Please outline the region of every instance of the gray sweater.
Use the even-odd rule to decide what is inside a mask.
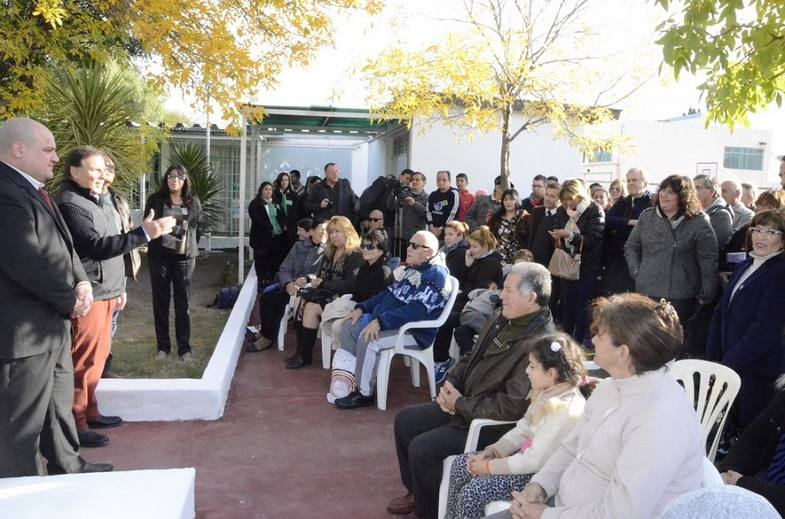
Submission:
[[[292,247],[284,260],[275,276],[276,281],[282,289],[285,289],[286,285],[300,277],[304,277],[310,274],[317,275],[321,268],[325,248],[321,245],[316,245],[309,239],[303,240],[298,240]]]
[[[718,286],[718,250],[716,237],[708,219],[703,212],[691,218],[683,218],[674,229],[669,220],[659,214],[659,209],[649,208],[643,212],[624,247],[626,260],[638,292],[654,298],[683,299],[696,297],[705,302],[714,300]]]

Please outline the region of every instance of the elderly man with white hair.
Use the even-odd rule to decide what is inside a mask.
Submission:
[[[517,421],[526,412],[531,384],[525,372],[533,338],[555,331],[548,305],[551,293],[551,275],[545,267],[536,263],[518,263],[512,267],[505,280],[501,294],[502,308],[500,313],[491,318],[479,335],[470,354],[461,359],[449,374],[435,402],[410,406],[400,411],[395,420],[395,440],[402,482],[408,491],[406,495],[392,500],[387,508],[390,513],[404,515],[414,511],[418,517],[436,517],[443,460],[450,455],[462,453],[471,421],[476,418]],[[480,436],[478,448],[482,449],[500,438],[503,431],[487,427]]]
[[[742,196],[741,183],[734,178],[727,178],[721,184],[721,195],[725,202],[730,206],[734,213],[733,222],[733,231],[736,232],[750,222],[755,213],[745,206],[741,200]]]
[[[396,269],[394,274],[395,282],[384,291],[356,306],[341,328],[340,349],[356,357],[356,389],[348,395],[335,400],[336,406],[344,410],[373,405],[375,401],[374,392],[376,371],[379,355],[382,350],[394,347],[394,343],[377,341],[381,338],[397,334],[400,327],[408,322],[436,319],[444,309],[449,295],[448,271],[439,252],[438,239],[430,231],[419,231],[410,238],[407,254],[407,267]],[[421,349],[430,347],[436,335],[436,328],[411,330],[411,334]]]

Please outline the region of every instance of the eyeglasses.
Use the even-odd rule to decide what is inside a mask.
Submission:
[[[375,244],[369,243],[363,243],[361,246],[361,248],[367,251],[372,251],[377,250],[377,246]]]
[[[384,221],[383,220],[383,218],[369,218],[369,221],[374,222]]]
[[[426,245],[413,242],[410,241],[409,243],[409,247],[414,248],[412,249],[416,250],[420,248],[425,248],[431,250],[429,249],[431,248]]]
[[[186,177],[186,175],[177,173],[172,173],[167,176],[168,181],[169,180],[184,180]]]
[[[750,229],[751,233],[755,233],[765,235],[769,237],[773,237],[781,235],[783,231],[772,229],[768,229],[760,227],[751,227]]]

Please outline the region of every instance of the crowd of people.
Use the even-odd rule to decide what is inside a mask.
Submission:
[[[294,298],[297,350],[285,367],[294,369],[309,365],[318,328],[331,337],[335,351],[327,400],[343,410],[373,405],[377,357],[403,323],[436,318],[444,307],[447,274],[458,280],[460,291],[441,328],[413,332],[419,348],[433,347],[436,381],[443,384],[436,402],[406,408],[396,417],[395,440],[405,495],[389,503],[389,512],[435,518],[443,459],[462,452],[469,424],[476,417],[519,422],[504,436],[492,428],[481,436],[482,452],[460,456],[452,466],[447,517],[481,517],[488,501],[517,498],[510,513],[517,517],[546,517],[552,504],[566,517],[641,517],[659,514],[674,497],[700,487],[704,447],[696,417],[682,390],[667,373],[669,361],[687,357],[707,359],[729,366],[742,377],[742,388],[729,420],[730,440],[768,413],[781,421],[781,409],[766,409],[777,402],[776,379],[785,372],[782,313],[785,282],[783,191],[766,191],[755,197],[750,187],[731,178],[720,182],[710,176],[669,175],[651,190],[643,170],[635,167],[606,186],[537,175],[526,198],[496,177],[492,192],[469,193],[470,176],[443,171],[436,172],[436,189],[428,195],[424,173],[404,169],[398,177],[380,177],[357,198],[334,164],[326,165],[324,178],[298,195],[300,235],[313,248],[323,247],[321,266],[298,265],[288,256],[275,283],[260,277],[261,314],[271,314],[270,332],[249,326],[247,349],[254,352],[270,347],[278,335],[283,308]],[[756,472],[785,464],[785,448],[778,429],[759,425],[757,434],[768,434],[768,451],[757,450]],[[759,489],[778,507],[783,505],[771,496],[785,481],[761,478],[745,466],[743,478],[732,475],[740,457],[729,455],[735,462],[722,475],[731,483]],[[583,368],[584,351],[594,351],[596,363],[611,376],[594,388]],[[305,235],[313,225],[326,225],[327,233],[317,232],[325,245]],[[639,439],[619,436],[627,426],[639,432]],[[249,206],[254,229],[268,229],[263,218],[258,224]],[[597,430],[607,430],[602,445],[594,439]],[[267,231],[264,251],[275,236]]]
[[[650,191],[644,171],[635,167],[607,186],[535,175],[527,198],[497,176],[490,191],[469,192],[470,175],[437,171],[435,191],[427,193],[425,173],[405,169],[396,177],[380,177],[358,197],[336,163],[328,163],[322,176],[301,180],[299,171],[280,172],[273,182],[263,182],[248,207],[258,293],[246,331],[246,352],[263,352],[280,339],[284,313],[291,310],[297,348],[284,367],[298,370],[311,364],[318,334],[330,338],[335,350],[327,401],[345,411],[374,404],[378,359],[404,323],[446,318],[441,328],[413,328],[414,348],[433,348],[436,380],[441,386],[436,401],[404,408],[395,418],[394,439],[405,494],[389,503],[388,512],[436,518],[443,460],[459,453],[449,476],[447,517],[482,517],[487,502],[512,499],[511,517],[651,517],[666,513],[670,501],[700,488],[705,448],[695,410],[667,367],[675,358],[703,358],[726,365],[741,375],[741,389],[728,424],[735,441],[719,467],[727,485],[752,490],[785,512],[785,400],[781,397],[785,358],[782,315],[785,308],[785,195],[779,189],[756,194],[739,180],[669,175]],[[61,191],[52,198],[44,188],[58,159],[52,133],[30,119],[12,119],[0,127],[0,214],[9,225],[0,252],[0,283],[6,310],[0,318],[0,418],[2,425],[0,476],[107,471],[112,465],[87,463],[78,448],[105,445],[110,439],[94,429],[119,426],[123,419],[99,414],[94,391],[110,356],[111,337],[126,299],[125,282],[138,274],[138,247],[147,243],[158,356],[169,358],[168,310],[173,288],[178,358],[191,361],[188,292],[198,250],[201,209],[181,164],[166,169],[160,189],[147,200],[143,225],[131,228],[128,205],[111,187],[115,170],[110,156],[92,147],[79,147],[68,155]],[[478,452],[462,454],[470,423],[477,417],[516,422],[514,428],[488,427],[481,432]],[[599,380],[588,377],[584,365],[586,351],[609,377]],[[460,292],[452,295],[450,277],[456,278]],[[779,171],[785,187],[784,159]]]

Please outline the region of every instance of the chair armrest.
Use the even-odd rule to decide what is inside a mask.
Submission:
[[[510,424],[517,423],[514,421],[506,421],[478,418],[480,419],[473,419],[470,425],[464,450],[465,453],[476,451],[479,439],[482,427]]]

